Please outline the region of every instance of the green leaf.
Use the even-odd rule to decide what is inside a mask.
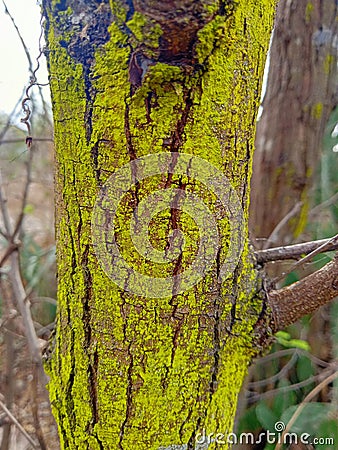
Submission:
[[[256,407],[252,407],[245,411],[245,412],[242,416],[239,421],[238,428],[238,433],[246,432],[250,431],[251,432],[255,431],[261,428],[261,425],[257,417],[256,412]]]
[[[324,443],[320,440],[320,444],[317,445],[318,449],[323,450],[332,450],[337,447],[338,439],[338,428],[336,419],[329,419],[323,421],[320,425],[317,432],[316,437],[320,439],[324,438]],[[327,439],[331,439],[331,442]]]
[[[267,430],[274,431],[274,426],[278,419],[274,412],[263,402],[260,402],[256,407],[256,414],[259,421],[263,428]]]
[[[291,389],[286,391],[282,391],[276,395],[274,401],[273,406],[273,410],[275,414],[277,417],[281,417],[283,412],[289,407],[295,404],[296,402],[296,394]],[[281,379],[278,385],[278,388],[282,388],[285,387],[290,386],[290,383],[288,379]]]
[[[300,356],[297,362],[296,368],[297,374],[299,381],[302,381],[307,379],[314,375],[314,371],[313,366],[311,360],[306,356],[301,355],[303,356]]]
[[[278,341],[280,339],[284,340],[288,340],[286,341],[290,340],[291,336],[288,332],[284,331],[278,331],[275,335]]]
[[[296,339],[291,339],[289,342],[289,346],[294,348],[298,348],[306,351],[310,351],[311,349],[311,348],[308,342],[304,340]]]
[[[328,415],[333,409],[332,405],[327,403],[313,402],[304,405],[301,413],[291,428],[291,432],[294,432],[298,434],[307,433],[312,435],[316,434],[322,422],[327,419]],[[298,407],[298,405],[290,406],[282,415],[280,419],[286,426],[287,424]]]

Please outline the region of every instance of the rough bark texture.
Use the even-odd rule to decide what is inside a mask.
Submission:
[[[56,160],[56,210],[59,307],[54,349],[49,364],[51,401],[59,426],[62,449],[193,449],[197,433],[229,432],[232,427],[238,394],[250,360],[256,354],[255,325],[264,312],[264,301],[256,295],[256,274],[250,261],[247,238],[249,191],[255,125],[262,76],[274,12],[274,3],[268,0],[214,1],[103,1],[44,0],[49,67],[55,125]],[[212,269],[199,283],[185,292],[162,299],[140,297],[120,288],[104,273],[94,253],[91,231],[92,210],[100,189],[112,173],[125,164],[148,153],[183,152],[203,158],[225,174],[238,194],[244,213],[244,248],[236,270],[218,284],[217,277],[229,237],[228,219],[214,196],[188,176],[164,175],[145,180],[128,194],[117,217],[117,241],[132,244],[127,233],[133,210],[140,200],[156,190],[174,186],[187,191],[192,190],[210,206],[225,237]],[[179,225],[193,243],[183,250],[183,256],[163,269],[137,258],[129,245],[125,250],[127,257],[136,262],[137,269],[170,276],[185,270],[194,254],[194,240],[199,239],[193,220],[173,207],[152,226],[151,237],[154,248],[166,246],[168,233]],[[213,442],[208,448],[218,448]]]
[[[262,116],[258,123],[252,183],[252,197],[250,217],[250,227],[256,237],[268,237],[277,225],[293,208],[297,203],[302,202],[301,207],[297,208],[271,244],[275,245],[290,244],[303,229],[306,223],[310,200],[308,195],[311,181],[320,157],[322,139],[329,115],[337,103],[337,0],[281,0],[278,4],[274,34],[270,54],[271,65],[269,71],[267,89],[264,99]]]
[[[316,272],[293,284],[277,291],[271,291],[269,294],[269,302],[270,306],[273,311],[273,320],[272,327],[274,332],[280,330],[293,323],[305,315],[314,312],[321,306],[326,304],[337,296],[338,292],[338,257],[336,256],[332,261]]]

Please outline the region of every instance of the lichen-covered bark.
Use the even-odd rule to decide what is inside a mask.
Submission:
[[[185,0],[168,2],[136,1],[45,1],[43,5],[46,22],[49,67],[55,125],[56,159],[56,211],[59,308],[54,350],[49,364],[51,401],[59,426],[62,449],[145,449],[194,448],[197,433],[231,432],[238,394],[250,360],[257,352],[254,329],[265,307],[256,293],[256,274],[251,264],[247,238],[248,192],[254,137],[255,120],[260,92],[261,80],[272,23],[274,4],[267,0],[197,2]],[[225,237],[212,269],[199,283],[185,292],[162,299],[140,297],[120,288],[105,274],[95,256],[91,233],[92,210],[99,191],[111,174],[126,163],[147,154],[161,152],[182,152],[201,157],[223,172],[231,182],[241,201],[245,223],[244,249],[235,271],[218,284],[218,271],[227,250],[227,218],[214,197],[188,176],[164,175],[145,180],[128,194],[117,215],[117,240],[128,243],[129,224],[135,204],[155,190],[174,186],[187,191],[191,190],[209,204]],[[178,226],[186,232],[190,228],[192,254],[198,237],[191,218],[172,207],[152,224],[151,237],[154,247],[164,247],[169,231]],[[188,246],[181,257],[164,269],[169,276],[185,270],[190,261]],[[137,269],[160,276],[158,267],[138,258],[128,244],[125,257],[135,258]],[[214,442],[207,448],[218,448]]]

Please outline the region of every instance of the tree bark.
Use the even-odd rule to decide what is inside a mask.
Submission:
[[[326,304],[337,296],[338,292],[338,257],[336,256],[332,261],[316,272],[293,284],[277,291],[269,291],[269,304],[273,312],[273,323],[272,327],[274,332],[280,330],[293,323],[305,315],[316,311],[318,307]]]
[[[273,330],[295,319],[294,309],[287,309],[287,290],[266,294],[260,275],[254,265],[248,239],[249,184],[256,119],[262,75],[275,6],[267,0],[204,2],[185,0],[169,2],[136,2],[56,1],[43,0],[46,23],[47,50],[55,125],[56,163],[56,220],[58,279],[58,313],[54,347],[47,365],[50,376],[49,390],[54,413],[58,422],[62,449],[194,449],[197,441],[211,448],[228,448],[227,441],[215,442],[217,433],[228,434],[232,428],[238,394],[250,361],[267,343]],[[290,298],[296,306],[295,292],[301,291],[299,307],[304,312],[309,294],[300,283],[290,291]],[[310,308],[332,298],[332,283],[326,287]],[[326,269],[330,281],[335,274],[336,263]]]
[[[256,148],[252,181],[252,198],[250,214],[250,228],[255,236],[268,238],[276,226],[292,211],[287,221],[268,246],[290,244],[304,230],[311,201],[309,191],[320,157],[322,141],[329,115],[337,103],[337,2],[333,0],[281,0],[278,4],[275,28],[270,53],[270,65],[262,115],[257,126]]]
[[[249,255],[247,233],[249,190],[255,123],[263,71],[274,11],[274,3],[266,0],[207,2],[192,1],[144,2],[47,1],[43,2],[46,27],[50,78],[55,126],[56,162],[56,203],[58,282],[58,316],[54,347],[49,365],[51,402],[60,429],[61,449],[145,449],[194,448],[197,433],[229,432],[232,427],[238,394],[250,360],[256,352],[254,327],[262,310],[262,300],[255,295],[257,277]],[[181,276],[198,250],[198,213],[193,219],[179,210],[179,195],[149,223],[152,248],[169,250],[167,235],[178,227],[185,233],[186,244],[181,255],[165,266],[140,259],[127,235],[135,207],[157,190],[175,187],[207,202],[221,232],[221,245],[209,270],[199,282],[183,291],[176,284],[165,298],[148,297],[149,284],[142,282],[139,287],[145,295],[134,294],[130,273],[120,272],[125,281],[125,290],[107,276],[117,259],[104,271],[97,259],[92,239],[91,224],[94,205],[102,212],[104,198],[100,196],[108,179],[126,164],[147,154],[173,154],[172,167],[177,163],[177,153],[185,153],[202,159],[227,177],[234,189],[228,196],[229,206],[223,207],[213,192],[207,193],[213,182],[204,184],[195,169],[195,180],[188,168],[180,174],[171,169],[136,183],[143,166],[132,166],[130,178],[134,182],[115,217],[115,238],[136,273],[151,273],[154,278]],[[230,239],[229,227],[233,196],[238,198],[243,214],[241,241],[235,243],[239,259],[237,265],[219,282],[220,268],[227,255]],[[112,224],[108,210],[105,224],[99,224],[105,233]],[[207,262],[209,249],[205,247],[201,253]]]

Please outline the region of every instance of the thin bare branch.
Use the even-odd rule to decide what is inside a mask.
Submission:
[[[4,403],[0,400],[0,406],[9,418],[16,426],[25,437],[30,443],[33,447],[34,449],[38,449],[39,448],[37,444],[29,435],[18,421],[14,416],[8,409]]]
[[[309,212],[308,216],[309,220],[310,220],[320,213],[322,210],[327,208],[336,203],[337,203],[338,199],[338,192],[332,196],[328,199],[318,205],[317,205],[312,209]]]
[[[281,280],[287,275],[296,269],[300,268],[303,265],[308,261],[312,259],[315,256],[321,253],[328,251],[328,249],[332,248],[332,245],[338,245],[338,234],[331,238],[326,242],[325,242],[317,248],[310,252],[309,254],[290,266],[287,272],[284,272],[278,277],[273,280],[275,284],[276,283]]]
[[[44,84],[40,84],[35,81],[37,81],[36,77],[36,73],[39,69],[40,65],[39,63],[39,59],[43,53],[41,46],[41,42],[43,35],[44,31],[42,25],[43,17],[41,16],[40,24],[41,26],[41,31],[39,39],[39,54],[36,60],[37,66],[34,70],[33,65],[33,61],[27,46],[13,16],[11,14],[4,0],[1,0],[5,8],[5,12],[10,18],[24,50],[28,63],[28,68],[31,75],[31,80],[34,80],[34,85],[38,86],[40,96],[46,120],[50,123],[48,124],[51,125],[49,118],[49,113],[47,107],[46,101],[45,101],[41,87],[50,84],[48,83]]]
[[[276,242],[278,239],[278,235],[281,229],[287,224],[290,219],[298,213],[302,205],[302,202],[297,202],[291,210],[283,218],[276,226],[273,230],[270,235],[265,242],[263,248],[266,249],[272,243]]]
[[[10,18],[18,36],[20,40],[27,58],[30,72],[33,72],[33,65],[32,61],[28,48],[25,43],[25,42],[15,21],[14,18],[9,11],[7,6],[4,0],[2,0],[2,2],[5,8],[5,12]]]
[[[328,376],[315,387],[305,398],[298,407],[290,419],[282,434],[281,438],[276,445],[275,450],[279,450],[282,448],[282,444],[284,440],[284,436],[288,433],[303,410],[306,404],[310,402],[322,389],[333,381],[338,378],[338,367],[336,362],[333,366],[334,372]]]
[[[9,243],[8,247],[6,249],[5,253],[1,259],[0,260],[0,268],[2,267],[13,251],[17,250],[19,246],[19,243]]]
[[[6,140],[0,140],[0,145],[12,143],[21,143],[24,141],[21,139],[8,139]],[[55,141],[51,138],[34,138],[34,142],[53,142]]]
[[[11,286],[16,305],[21,315],[24,324],[26,337],[33,362],[39,364],[42,372],[43,372],[41,357],[38,340],[35,330],[30,309],[30,302],[28,301],[26,292],[21,277],[18,249],[11,251],[10,257],[11,269],[8,273],[11,284]],[[7,199],[3,190],[2,181],[0,172],[0,206],[2,213],[6,234],[9,236],[8,241],[9,244],[14,244],[16,235],[20,229],[22,222],[22,217],[24,210],[22,209],[18,220],[14,230],[12,228],[7,203]],[[27,193],[25,193],[22,208],[24,208],[26,201]],[[27,183],[29,181],[30,173],[28,173]],[[25,191],[28,191],[28,186],[26,186]],[[32,152],[30,152],[30,159],[32,156]]]
[[[310,384],[318,382],[323,375],[319,374],[318,375],[312,376],[300,382],[281,387],[261,393],[254,393],[251,391],[246,391],[246,394],[250,403],[253,403],[264,399],[273,397],[280,393],[283,393],[297,390],[307,386]]]
[[[8,240],[12,233],[11,234],[12,230],[11,224],[10,217],[7,205],[7,198],[4,191],[3,187],[2,174],[0,169],[0,207],[3,219],[5,230],[6,237]]]
[[[258,264],[264,264],[268,262],[277,261],[287,260],[292,259],[297,259],[303,255],[307,255],[312,252],[316,250],[320,250],[318,253],[337,250],[338,248],[338,240],[336,236],[332,238],[318,240],[286,246],[277,247],[260,250],[255,251],[254,253]]]
[[[28,159],[26,162],[26,181],[23,194],[22,203],[19,216],[18,218],[12,234],[12,242],[15,242],[16,237],[20,234],[21,229],[25,213],[25,209],[27,204],[28,198],[28,194],[30,186],[32,179],[32,173],[33,153],[33,149],[31,148],[31,144],[27,142],[28,155]]]
[[[262,364],[268,363],[273,360],[294,354],[303,355],[307,357],[317,365],[321,367],[327,367],[331,364],[318,358],[306,351],[298,348],[288,348],[286,349],[280,350],[276,352],[271,353],[265,356],[261,357],[257,360],[257,363],[261,365]]]
[[[32,396],[32,400],[31,404],[36,434],[40,445],[40,450],[48,450],[46,445],[44,436],[41,427],[39,417],[38,408],[39,410],[38,401],[38,393],[39,379],[39,375],[40,371],[38,366],[34,364],[32,373],[33,375],[32,385],[34,390],[34,395]]]
[[[24,88],[16,104],[8,116],[6,123],[0,133],[0,146],[3,141],[3,139],[10,127],[14,116],[20,103],[21,103],[25,92],[25,88]]]
[[[277,374],[259,381],[252,381],[248,383],[248,389],[254,389],[265,386],[270,383],[273,383],[279,380],[284,377],[287,373],[295,364],[298,358],[298,354],[297,353],[293,353],[291,358],[290,359]]]

